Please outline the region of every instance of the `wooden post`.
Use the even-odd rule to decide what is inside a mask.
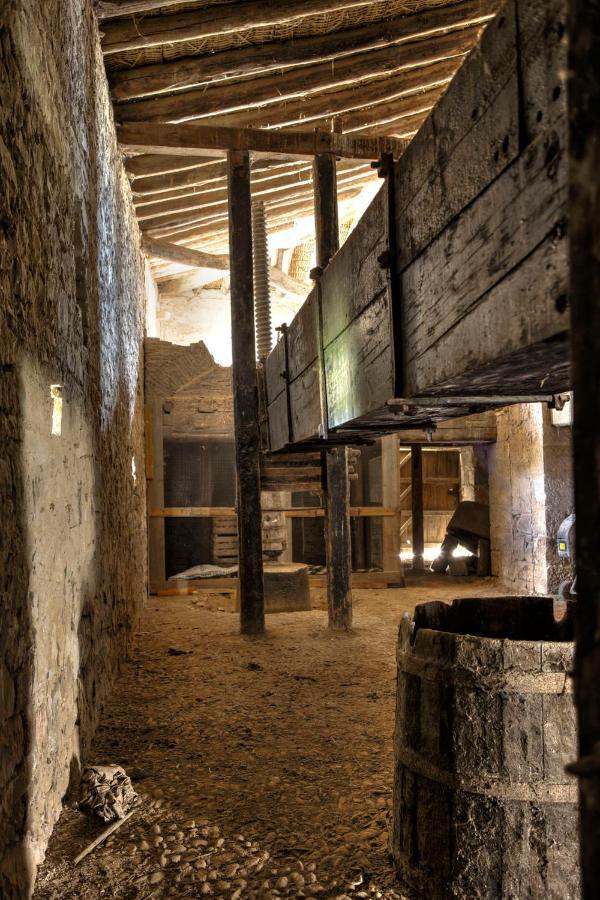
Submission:
[[[352,622],[350,496],[346,447],[339,447],[326,451],[327,512],[326,521],[327,583],[329,622],[330,629],[349,630]],[[335,156],[326,153],[316,155],[313,162],[313,174],[316,240],[316,263],[321,268],[325,268],[339,247],[336,171]],[[326,418],[326,393],[322,384],[323,413]],[[323,379],[323,369],[321,360],[321,374]],[[327,428],[327,420],[322,424]]]
[[[325,527],[326,535],[327,583],[328,609],[329,627],[335,630],[350,630],[352,623],[351,562],[350,529],[350,508],[349,485],[347,466],[347,447],[337,447],[326,452],[327,508]]]
[[[423,555],[424,551],[424,527],[423,492],[422,448],[414,444],[411,448],[412,514],[412,528],[413,560],[412,571],[420,573],[424,571]]]
[[[402,574],[403,569],[400,556],[400,527],[399,514],[400,479],[399,441],[397,435],[389,435],[381,438],[382,492],[382,506],[387,507],[394,507],[399,511],[395,517],[384,517],[382,530],[383,536],[382,559],[383,570],[387,572],[397,572]]]
[[[598,550],[598,524],[600,520],[600,467],[598,453],[600,445],[600,256],[598,248],[598,222],[600,218],[600,193],[598,179],[600,164],[600,6],[587,0],[568,0],[569,72],[568,92],[570,151],[569,220],[570,282],[567,295],[558,297],[556,302],[569,302],[571,307],[572,383],[574,390],[574,423],[573,436],[575,481],[577,601],[576,607],[575,697],[577,706],[580,761],[572,768],[579,776],[580,794],[580,830],[582,873],[582,897],[587,900],[597,897],[600,883],[600,557]]]
[[[249,154],[245,151],[228,151],[228,193],[231,303],[233,396],[236,454],[239,552],[239,593],[241,630],[242,634],[260,634],[264,632],[264,603],[259,452],[260,438],[257,374],[256,367],[250,174]]]

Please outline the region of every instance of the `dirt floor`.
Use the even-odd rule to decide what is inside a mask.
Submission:
[[[348,635],[329,632],[324,609],[268,616],[265,638],[241,638],[236,615],[225,611],[220,595],[150,599],[140,622],[131,658],[124,666],[112,703],[105,709],[89,763],[120,763],[132,777],[143,802],[129,821],[76,868],[72,859],[106,826],[66,806],[37,881],[36,900],[71,898],[222,897],[227,899],[318,896],[401,898],[386,849],[392,785],[392,737],[394,721],[395,645],[401,615],[424,600],[499,593],[496,580],[454,579],[426,576],[399,590],[355,590],[354,629]],[[322,593],[313,601],[323,607]]]

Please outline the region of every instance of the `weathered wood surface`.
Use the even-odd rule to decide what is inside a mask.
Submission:
[[[344,447],[337,447],[325,451],[327,479],[327,502],[325,535],[326,543],[327,572],[326,576],[327,588],[329,627],[335,630],[349,630],[352,625],[351,554],[350,535],[350,508],[349,481],[347,476],[348,450]]]
[[[231,267],[232,373],[233,387],[238,505],[240,621],[242,634],[260,634],[264,632],[264,597],[261,520],[260,472],[259,468],[260,442],[257,373],[256,369],[251,216],[250,164],[248,151],[233,151],[228,154],[229,220],[229,236]]]
[[[446,30],[463,28],[467,24],[482,23],[489,17],[488,4],[482,9],[481,0],[462,0],[446,8],[426,9],[422,12],[411,15],[402,15],[350,29],[287,41],[271,41],[265,44],[254,44],[200,57],[192,56],[152,65],[143,65],[110,73],[111,95],[116,102],[204,85],[216,84],[225,80],[270,73],[277,74],[283,70],[299,66],[313,66],[335,59],[336,63],[343,57],[402,43]]]
[[[352,624],[351,553],[350,493],[348,471],[349,452],[346,447],[338,447],[324,452],[326,513],[325,526],[326,560],[327,564],[327,595],[329,627],[334,630],[349,630]],[[318,268],[325,269],[339,249],[339,232],[336,159],[330,154],[318,154],[313,161],[313,171],[316,247],[316,260]],[[323,328],[323,312],[324,294],[318,281],[316,287],[317,363],[319,414],[318,434],[326,432],[328,419],[324,359]]]
[[[424,493],[423,470],[423,458],[421,446],[413,445],[411,449],[411,500],[412,522],[412,544],[413,558],[412,567],[414,572],[424,572]]]
[[[585,900],[594,900],[600,884],[600,720],[600,568],[597,539],[600,516],[600,471],[598,451],[600,444],[600,258],[598,246],[598,223],[600,219],[600,194],[598,188],[600,164],[600,6],[579,0],[568,0],[569,70],[570,199],[569,232],[571,266],[568,296],[571,307],[575,403],[573,437],[577,528],[576,559],[577,577],[575,687],[578,718],[579,759],[574,769],[579,777],[580,793],[580,825],[582,868],[582,895]]]
[[[394,379],[393,350],[391,344],[390,311],[389,292],[382,292],[349,327],[325,349],[325,362],[329,423],[332,429],[381,407],[382,398],[394,396]]]
[[[398,253],[401,268],[412,259],[506,167],[519,151],[519,108],[515,0],[510,0],[486,29],[480,43],[471,53],[405,153],[395,175],[397,233],[399,237]]]
[[[369,5],[373,0],[286,0],[285,5],[278,0],[260,0],[247,8],[242,5],[221,6],[217,11],[209,8],[175,12],[169,15],[138,18],[104,25],[103,53],[115,53],[152,46],[204,39],[256,27],[290,23],[305,16],[332,13],[342,9]],[[158,8],[157,0],[128,0],[118,3],[113,0],[99,0],[98,12],[101,17],[109,17]],[[176,5],[172,0],[161,5],[165,7]]]
[[[390,152],[399,155],[406,149],[407,141],[384,137],[371,138],[326,132],[288,132],[249,128],[242,129],[192,123],[176,124],[167,124],[151,122],[139,122],[118,126],[118,139],[121,146],[133,151],[214,157],[231,149],[267,154],[280,153],[287,156],[309,157],[322,152],[333,153],[344,158],[374,160],[383,152]]]
[[[388,212],[386,186],[383,185],[365,212],[358,227],[353,230],[341,251],[335,255],[321,276],[322,293],[328,300],[323,305],[323,341],[325,348],[376,298],[388,289],[386,271],[378,260],[379,256],[388,249],[388,238],[386,225]]]
[[[243,118],[238,122],[236,112],[262,104],[270,105],[284,101],[299,101],[307,95],[339,89],[370,78],[386,76],[429,65],[445,58],[459,57],[471,48],[480,29],[479,25],[444,34],[440,33],[422,37],[415,41],[368,51],[337,60],[334,66],[327,62],[280,71],[274,76],[267,75],[256,80],[225,82],[197,87],[167,95],[121,103],[115,105],[115,116],[118,121],[135,121],[176,123],[228,112],[228,124],[247,125]]]
[[[576,779],[564,772],[575,751],[576,729],[570,674],[574,648],[567,629],[554,623],[552,598],[497,598],[455,601],[453,607],[437,602],[417,606],[414,624],[407,616],[402,621],[399,639],[395,750],[395,780],[390,848],[401,880],[422,896],[433,900],[534,897],[573,900],[579,897]]]
[[[567,180],[568,157],[564,79],[566,71],[565,0],[509,1],[490,25],[403,156],[393,167],[393,193],[387,183],[320,278],[328,420],[327,431],[350,440],[358,435],[413,428],[480,411],[521,396],[544,397],[570,388],[567,346],[568,331]],[[319,335],[313,332],[317,319],[308,304],[290,325],[289,380],[293,442],[316,440],[319,421],[312,393],[318,377]],[[285,429],[272,422],[272,450]],[[388,404],[393,398],[405,398],[406,407]],[[276,419],[283,404],[269,412]],[[388,234],[390,218],[396,233]],[[456,404],[440,403],[454,396]],[[460,394],[473,399],[461,403]]]

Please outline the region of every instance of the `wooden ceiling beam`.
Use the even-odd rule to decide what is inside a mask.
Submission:
[[[465,56],[428,67],[426,79],[419,68],[405,73],[361,86],[360,90],[348,89],[312,96],[303,101],[298,101],[205,119],[201,123],[238,127],[282,128],[289,130],[307,130],[318,126],[327,132],[335,119],[341,120],[341,132],[346,133],[349,129],[346,123],[365,113],[365,120],[369,120],[370,110],[376,111],[379,105],[396,105],[399,114],[408,110],[415,110],[433,98],[439,96],[450,82],[452,76]]]
[[[182,4],[183,0],[95,0],[94,5],[94,9],[98,19],[105,20],[113,18],[130,16],[140,14],[146,14],[150,12],[177,6]]]
[[[136,210],[138,220],[142,228],[149,229],[171,225],[181,226],[190,224],[197,220],[202,212],[221,208],[227,201],[228,194],[226,185],[210,194],[208,200],[203,194],[197,197],[185,198],[165,204],[153,204]],[[268,207],[305,195],[311,197],[312,187],[312,176],[306,178],[295,184],[289,182],[281,184],[272,189],[253,191],[253,197],[262,199]],[[376,178],[375,173],[360,167],[339,178],[337,184],[344,186],[358,182],[366,183]],[[285,194],[282,202],[281,193]]]
[[[456,59],[431,66],[421,75],[421,70],[410,70],[400,78],[365,86],[360,93],[360,106],[356,106],[356,91],[342,91],[306,100],[302,103],[290,104],[239,114],[212,118],[203,124],[243,127],[250,125],[265,128],[273,125],[288,127],[285,123],[290,120],[298,122],[297,131],[303,124],[328,123],[336,117],[343,116],[342,133],[356,131],[358,123],[378,124],[387,117],[410,114],[434,102],[447,85],[456,68]],[[225,162],[201,163],[192,157],[195,164],[190,166],[185,157],[143,155],[126,160],[127,172],[133,180],[132,189],[135,196],[189,187],[226,176]],[[271,159],[259,159],[253,162],[252,173],[305,165],[303,160],[288,162],[278,157]],[[419,90],[423,78],[426,83],[424,91]],[[316,112],[320,105],[323,114],[317,118]],[[301,112],[306,113],[307,119],[298,119]]]
[[[147,181],[151,188],[142,192],[134,191],[134,202],[137,208],[141,208],[146,204],[160,202],[187,197],[216,190],[222,187],[226,179],[226,174],[220,173],[209,179],[198,180],[192,183],[166,189],[162,187],[163,183],[162,179],[151,179]],[[295,174],[304,172],[310,169],[310,161],[303,160],[294,165],[287,164],[279,167],[271,167],[263,171],[253,172],[252,185],[262,184],[286,176],[292,179]]]
[[[207,169],[212,165],[223,165],[222,160],[203,157],[194,158],[193,156],[183,157],[164,154],[157,155],[144,153],[139,155],[125,157],[124,162],[129,179],[133,181],[139,178],[153,178],[175,173],[191,172],[202,169]]]
[[[133,198],[138,215],[143,215],[151,206],[160,209],[161,205],[171,207],[173,203],[194,203],[199,204],[205,200],[210,200],[212,195],[225,187],[226,178],[219,177],[203,183],[174,190],[155,193],[148,193]],[[253,173],[252,182],[252,188],[253,196],[259,196],[261,192],[267,193],[286,187],[292,187],[309,182],[312,169],[311,163],[304,161],[301,165],[292,168],[288,166],[275,169],[270,169],[263,173]],[[345,161],[338,164],[338,169],[340,173],[361,171],[368,172],[368,167],[364,163],[353,161]]]
[[[255,0],[251,3],[234,3],[227,6],[211,7],[160,16],[151,16],[107,23],[101,28],[104,34],[102,49],[105,54],[115,54],[181,42],[195,41],[262,27],[288,24],[300,19],[361,7],[384,7],[385,0],[284,0]]]
[[[360,82],[361,89],[369,82],[416,68],[428,66],[463,54],[472,48],[480,31],[480,26],[471,26],[464,29],[393,47],[359,54],[342,59],[337,65],[326,63],[287,71],[278,76],[273,75],[232,84],[226,83],[208,88],[194,89],[180,93],[115,105],[114,110],[118,122],[151,121],[175,124],[199,119],[217,114],[231,113],[294,99],[300,100],[311,94],[351,87],[357,88]]]
[[[223,231],[227,232],[227,227],[228,218],[225,204],[220,210],[209,216],[200,217],[197,221],[177,226],[167,226],[151,228],[146,227],[147,223],[141,223],[142,231],[156,237],[165,238],[174,238],[179,241],[187,239],[194,240],[200,240],[209,235],[219,234]],[[307,193],[304,199],[284,200],[267,205],[268,225],[269,229],[274,224],[279,224],[284,221],[292,225],[294,220],[301,215],[312,215],[313,205],[312,194]],[[361,186],[352,186],[338,192],[338,200],[342,201],[354,198],[363,191]]]
[[[390,152],[398,159],[406,148],[406,143],[384,138],[348,137],[342,134],[321,132],[307,132],[269,131],[257,129],[235,129],[191,123],[172,125],[142,122],[122,125],[117,128],[118,141],[122,148],[140,152],[201,156],[205,153],[213,157],[220,151],[224,154],[227,149],[249,150],[269,157],[280,152],[287,156],[310,157],[318,153],[329,152],[340,158],[376,160],[384,152]]]
[[[199,183],[226,175],[226,165],[222,160],[177,156],[144,154],[126,159],[127,173],[134,186],[134,193],[148,191],[152,182],[156,183],[162,180],[167,186],[171,178],[174,182],[167,188]],[[261,157],[252,161],[252,172],[256,173],[278,168],[303,165],[305,161],[297,158],[287,159],[284,154],[271,157]]]
[[[433,106],[427,107],[408,115],[394,116],[361,123],[356,129],[352,129],[351,133],[356,133],[367,132],[375,136],[380,135],[386,135],[398,137],[400,134],[403,139],[410,140],[418,130],[432,110]]]
[[[161,298],[177,296],[202,287],[207,283],[206,273],[195,269],[186,272],[168,273],[164,275],[155,275]],[[279,268],[272,266],[270,270],[270,283],[293,295],[303,298],[308,294],[310,287],[286,274]],[[181,248],[192,254],[198,251]],[[227,273],[229,270],[229,257],[228,257]]]
[[[449,6],[378,21],[356,28],[293,40],[258,44],[212,54],[206,54],[116,71],[109,75],[113,101],[118,102],[208,85],[227,80],[258,76],[292,67],[311,65],[333,60],[337,62],[346,56],[390,46],[473,24],[483,24],[493,16],[499,0],[461,0]]]
[[[213,254],[189,248],[172,243],[155,239],[145,235],[142,239],[142,249],[149,255],[173,262],[194,267],[229,270],[229,255],[219,255]]]

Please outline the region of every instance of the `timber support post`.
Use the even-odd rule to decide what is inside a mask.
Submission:
[[[403,568],[401,560],[400,519],[399,513],[400,495],[400,472],[399,441],[398,434],[384,436],[381,440],[382,493],[382,503],[384,507],[393,507],[397,511],[395,516],[382,518],[382,567],[385,572],[398,572],[398,583],[403,583]]]
[[[228,195],[231,297],[233,401],[234,415],[237,482],[237,504],[239,547],[238,575],[241,633],[246,634],[262,634],[265,628],[262,547],[260,476],[260,432],[255,337],[250,169],[249,153],[245,151],[228,151]]]
[[[600,258],[598,246],[598,219],[600,215],[600,191],[598,183],[598,168],[600,164],[600,6],[585,0],[568,0],[568,35],[569,39],[568,90],[570,169],[568,222],[570,274],[567,297],[571,310],[571,346],[572,384],[575,396],[573,439],[575,481],[577,601],[575,605],[575,696],[578,718],[579,761],[569,768],[579,777],[580,847],[582,870],[581,896],[586,900],[597,897],[600,880],[600,559],[598,552],[598,524],[600,520],[600,467],[598,453],[600,442]]]
[[[348,472],[348,456],[346,447],[337,447],[325,451],[326,483],[326,521],[327,590],[329,627],[336,630],[350,630],[352,622],[350,495]],[[330,152],[314,155],[313,172],[317,267],[324,269],[339,247],[336,169],[336,159]],[[321,397],[326,399],[324,364],[320,347]],[[325,434],[327,429],[326,402],[321,404],[324,420],[322,424]],[[319,315],[319,342],[322,338],[322,321]]]
[[[412,487],[411,491],[412,503],[412,545],[413,555],[412,570],[415,574],[424,572],[424,505],[423,482],[422,448],[414,444],[411,448],[411,481]]]

